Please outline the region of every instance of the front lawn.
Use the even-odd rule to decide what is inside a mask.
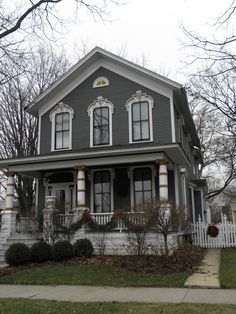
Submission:
[[[144,274],[131,272],[115,266],[107,265],[63,265],[54,264],[56,265],[49,265],[38,267],[28,268],[8,275],[0,278],[0,284],[20,284],[59,285],[63,284],[72,285],[113,286],[123,287],[128,286],[133,286],[138,287],[142,286],[157,287],[183,287],[184,283],[189,275],[189,272],[182,272],[170,274]]]
[[[197,304],[167,304],[159,303],[155,304],[151,303],[114,303],[116,302],[108,303],[83,303],[63,302],[40,300],[10,299],[0,299],[0,314],[20,314],[24,313],[37,314],[43,314],[48,313],[52,314],[75,313],[81,314],[102,313],[120,313],[155,314],[206,314],[232,314],[236,313],[236,306],[232,305],[219,305]]]
[[[236,250],[235,248],[231,248],[229,249],[221,249],[221,260],[219,276],[220,282],[222,288],[226,288],[235,289],[236,287]]]

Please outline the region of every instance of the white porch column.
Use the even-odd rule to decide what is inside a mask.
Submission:
[[[167,201],[168,201],[168,173],[167,169],[168,161],[163,159],[164,160],[157,160],[156,163],[159,164],[159,192],[160,202]]]
[[[7,177],[7,183],[6,200],[6,210],[14,210],[14,177],[15,173],[11,171],[9,171],[4,173]]]
[[[86,166],[82,165],[81,166],[77,166],[76,168],[78,172],[77,175],[77,207],[81,207],[85,208],[86,207],[85,200],[85,172],[87,168]]]
[[[11,171],[8,171],[4,173],[7,177],[7,181],[6,202],[5,209],[2,213],[1,239],[5,239],[12,234],[14,234],[16,230],[16,216],[17,212],[14,208],[14,177],[15,173]]]

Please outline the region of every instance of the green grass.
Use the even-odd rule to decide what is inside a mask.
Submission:
[[[45,314],[78,313],[88,314],[95,313],[118,313],[153,314],[151,313],[161,314],[159,313],[166,314],[207,314],[231,314],[236,313],[236,306],[232,305],[219,305],[197,304],[166,304],[160,303],[156,304],[148,303],[114,303],[116,302],[108,303],[83,303],[63,302],[40,300],[10,299],[0,299],[0,314],[19,314],[23,313],[38,314]]]
[[[221,252],[221,260],[219,276],[220,281],[222,289],[223,288],[236,288],[236,249],[222,249]]]
[[[0,278],[0,284],[20,284],[59,285],[61,284],[70,285],[113,286],[123,287],[128,286],[141,287],[139,286],[162,287],[183,287],[185,281],[189,275],[189,273],[181,273],[157,275],[133,273],[116,267],[104,265],[48,265],[43,267],[29,268]]]

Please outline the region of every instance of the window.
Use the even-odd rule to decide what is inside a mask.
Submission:
[[[135,168],[133,172],[133,178],[134,198],[134,206],[141,205],[139,204],[143,204],[146,202],[151,202],[152,200],[152,172],[150,168]]]
[[[104,87],[109,85],[109,80],[105,77],[98,77],[93,83],[93,88],[95,88]]]
[[[129,116],[129,142],[132,143],[148,141],[153,141],[153,127],[152,114],[152,110],[154,106],[154,101],[152,97],[145,94],[138,90],[135,95],[134,95],[127,101],[126,106]]]
[[[106,99],[102,98],[104,97],[99,96],[88,108],[88,114],[90,117],[90,146],[92,147],[106,145],[112,145],[112,116],[114,109],[114,107],[112,103]]]
[[[150,140],[149,116],[149,106],[147,102],[137,102],[132,104],[132,142],[137,141]]]
[[[60,149],[68,149],[69,147],[69,113],[59,113],[61,114],[56,114],[55,119],[55,150]]]
[[[111,212],[111,179],[110,172],[106,170],[104,171],[96,171],[94,174],[94,185],[93,189],[94,193],[94,212],[97,213],[107,212]]]
[[[52,122],[51,135],[51,150],[53,151],[58,150],[71,149],[72,147],[72,119],[74,115],[74,112],[72,108],[62,102],[60,102],[50,113],[50,121]]]
[[[98,108],[95,108],[93,111],[93,146],[100,145],[109,144],[109,108],[107,107],[102,107]]]

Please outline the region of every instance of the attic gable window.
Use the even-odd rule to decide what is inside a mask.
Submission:
[[[128,111],[129,119],[129,143],[153,141],[153,127],[152,114],[152,110],[154,106],[154,101],[152,97],[145,94],[138,90],[131,98],[129,98],[126,104],[126,110]]]
[[[105,77],[98,77],[93,83],[93,88],[95,88],[104,87],[109,85],[109,80]]]
[[[114,107],[112,103],[106,99],[102,98],[104,97],[99,96],[88,108],[88,114],[90,117],[90,147],[100,146],[105,145],[112,145],[112,114],[114,110]]]
[[[72,121],[74,114],[74,110],[70,107],[62,102],[60,102],[50,113],[49,117],[52,124],[51,131],[51,149],[52,151],[59,150],[71,149],[72,147]]]

